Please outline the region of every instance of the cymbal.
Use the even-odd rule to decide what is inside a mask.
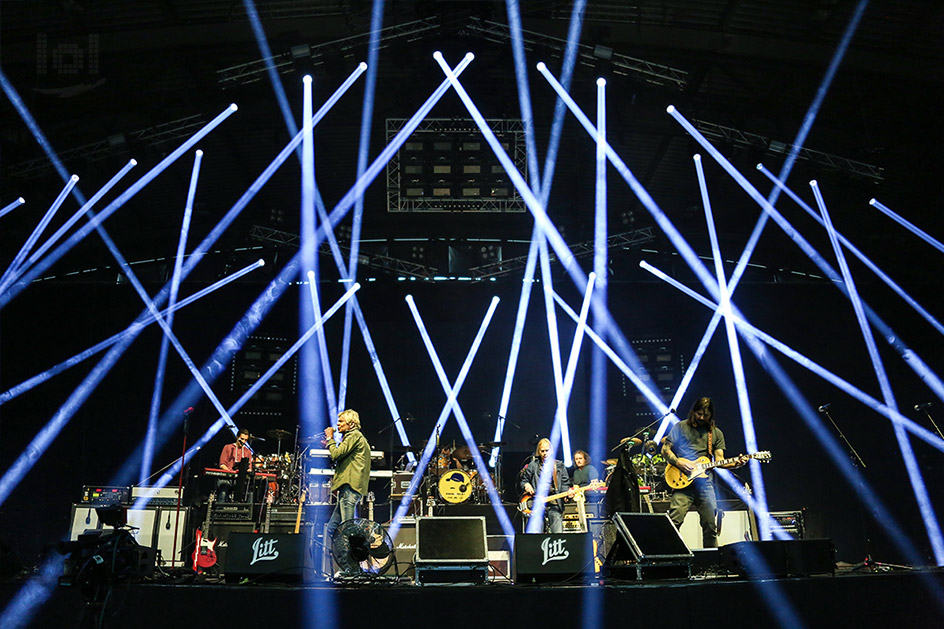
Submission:
[[[283,429],[269,429],[266,434],[269,438],[275,439],[279,441],[286,439],[292,436],[292,433]]]
[[[615,466],[619,460],[615,459],[607,459],[607,460],[600,461],[607,466]]]
[[[495,442],[483,442],[479,445],[489,448],[500,447],[503,445],[503,442],[499,441]]]

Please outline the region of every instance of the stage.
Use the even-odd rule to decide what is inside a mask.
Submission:
[[[759,626],[793,626],[797,617],[804,626],[919,626],[940,615],[942,600],[932,591],[944,589],[944,570],[869,572],[838,571],[835,576],[752,580],[734,577],[721,577],[635,582],[582,586],[555,584],[537,586],[491,583],[475,586],[414,586],[382,580],[371,583],[341,587],[326,583],[306,586],[245,584],[151,582],[115,585],[105,609],[105,627],[163,628],[192,622],[249,626],[299,626],[308,618],[321,618],[327,626],[350,627],[378,626],[382,627],[439,626],[458,627],[509,626],[513,623],[550,622],[555,626],[613,626],[631,623],[666,624],[670,613],[673,625],[695,627],[709,622],[705,617]],[[32,620],[31,627],[76,627],[85,604],[78,591],[52,586],[51,597]],[[0,586],[4,606],[23,583],[9,580]],[[592,604],[600,614],[587,625],[582,624]],[[328,605],[337,608],[337,623],[329,623]]]

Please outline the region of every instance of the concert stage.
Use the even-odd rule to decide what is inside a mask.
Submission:
[[[835,576],[752,580],[730,577],[631,582],[585,586],[559,584],[535,586],[490,583],[477,586],[413,586],[384,581],[341,588],[330,584],[298,586],[272,584],[260,585],[144,583],[115,585],[106,608],[105,627],[163,628],[212,619],[213,625],[266,626],[300,626],[308,615],[303,610],[310,609],[315,616],[328,617],[322,606],[336,605],[338,627],[474,627],[549,622],[556,627],[604,627],[636,622],[666,624],[671,615],[673,625],[693,627],[722,619],[758,626],[792,626],[797,618],[805,626],[881,626],[888,622],[900,626],[918,626],[941,614],[942,601],[938,594],[944,587],[944,571],[939,570],[871,573],[837,572]],[[31,627],[76,627],[85,604],[77,591],[53,586],[49,601],[35,614]],[[22,585],[19,581],[0,584],[4,606]],[[599,611],[590,624],[583,624],[587,605],[597,605]]]

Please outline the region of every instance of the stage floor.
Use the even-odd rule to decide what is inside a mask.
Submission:
[[[600,627],[637,622],[664,625],[671,616],[673,626],[697,627],[718,620],[762,626],[879,626],[890,622],[899,627],[935,624],[934,618],[944,618],[944,568],[887,572],[838,572],[833,576],[751,579],[726,576],[584,585],[516,585],[509,582],[459,586],[398,584],[389,579],[341,587],[328,582],[308,585],[147,582],[115,585],[107,600],[103,626],[142,629],[209,624],[216,626],[303,626],[308,620],[321,627],[483,627],[534,622],[566,627]],[[96,625],[97,619],[78,591],[51,585],[49,598],[26,626],[63,628]],[[21,579],[0,583],[3,609],[26,582]]]

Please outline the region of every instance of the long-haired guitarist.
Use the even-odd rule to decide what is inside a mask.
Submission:
[[[566,468],[560,460],[547,460],[550,449],[550,441],[546,437],[538,442],[535,453],[530,462],[524,467],[519,477],[519,488],[522,494],[535,495],[540,475],[545,463],[552,465],[551,478],[551,484],[548,494],[554,494],[571,491],[571,481]],[[563,498],[546,503],[544,512],[545,520],[545,533],[561,533],[563,529]]]
[[[668,463],[688,475],[695,469],[694,463],[700,456],[719,461],[724,458],[725,441],[723,432],[715,425],[714,405],[710,397],[701,397],[693,405],[686,420],[678,422],[671,430],[663,443],[662,452]],[[686,487],[673,490],[668,513],[676,527],[680,528],[689,510],[694,506],[699,514],[704,548],[717,548],[716,499],[713,474],[709,472],[706,476],[697,478]],[[748,457],[739,457],[735,462],[721,467],[734,468],[743,466]]]

